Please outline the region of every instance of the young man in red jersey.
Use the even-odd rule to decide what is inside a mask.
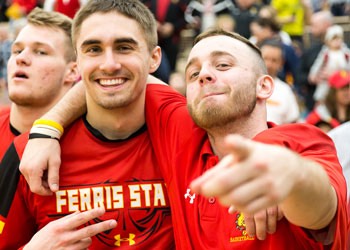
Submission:
[[[8,73],[8,85],[9,97],[12,101],[11,110],[7,110],[6,115],[2,115],[0,119],[0,132],[1,136],[0,151],[0,160],[10,144],[16,136],[29,130],[35,120],[39,118],[54,106],[73,85],[77,81],[79,76],[77,71],[75,57],[70,35],[71,19],[59,14],[46,12],[39,9],[34,9],[28,17],[28,23],[19,33],[12,45],[11,52],[7,67]]]
[[[317,128],[304,124],[297,124],[278,126],[266,122],[266,102],[273,90],[273,79],[266,74],[266,69],[259,50],[239,35],[218,30],[204,32],[197,38],[189,56],[186,68],[187,98],[187,106],[194,123],[190,123],[184,100],[164,86],[149,85],[146,100],[146,120],[153,146],[160,161],[165,162],[163,172],[168,187],[170,200],[173,211],[175,238],[179,249],[345,249],[346,245],[347,218],[344,180],[335,150],[330,139]],[[261,241],[249,236],[246,227],[251,220],[251,216],[272,206],[277,204],[285,217],[277,223],[277,231]],[[231,214],[226,212],[229,206]]]
[[[27,17],[27,23],[18,34],[11,48],[11,55],[7,66],[8,72],[9,96],[12,102],[10,109],[6,110],[0,119],[0,132],[1,136],[0,151],[0,160],[16,136],[29,130],[32,126],[33,122],[54,106],[79,79],[79,75],[76,63],[76,56],[72,45],[71,32],[72,20],[64,15],[53,12],[49,12],[36,8]],[[22,219],[14,213],[14,216],[9,216],[6,221],[11,230],[18,226],[25,227],[28,221]],[[0,248],[4,248],[3,243],[10,242],[13,235],[10,236],[3,231],[5,225],[1,217],[0,224]],[[99,232],[111,228],[104,225],[93,226],[85,229]],[[80,220],[81,215],[76,215],[64,220],[74,225],[75,220]],[[94,218],[103,211],[91,211],[85,216]],[[0,171],[1,177],[6,170],[13,171],[5,168]],[[7,190],[16,191],[8,185]],[[9,204],[5,201],[1,205],[8,206]],[[21,237],[27,237],[26,231]],[[6,245],[11,248],[16,246],[11,245]],[[11,229],[12,225],[16,226]]]
[[[40,249],[60,247],[74,247],[94,249],[127,249],[131,248],[148,249],[173,249],[174,245],[169,203],[166,188],[149,137],[144,118],[144,103],[147,75],[156,69],[160,62],[160,49],[157,45],[156,23],[151,13],[143,4],[136,0],[104,1],[97,0],[88,2],[78,13],[73,24],[73,41],[77,54],[78,67],[87,89],[87,113],[68,128],[61,140],[62,146],[61,183],[58,191],[53,196],[41,196],[31,193],[23,177],[8,179],[6,174],[1,176],[3,186],[19,183],[15,193],[10,193],[7,188],[1,189],[0,211],[2,216],[8,219],[14,215],[27,223],[19,225],[5,223],[2,234],[6,240],[0,242],[2,249],[13,249],[26,243],[40,228],[45,236],[41,238],[39,233],[26,245],[24,249]],[[28,135],[16,138],[1,164],[0,169],[10,169],[7,173],[11,176],[17,170]],[[109,224],[107,230],[90,239],[91,230],[86,230],[82,236],[79,227],[117,219],[119,225]],[[71,217],[101,215],[102,211],[106,211],[103,215],[92,220],[84,220],[67,228],[63,227],[50,231],[57,224],[67,224]],[[41,120],[30,133],[30,138],[41,136],[40,132],[53,125],[62,133],[62,128],[54,123]],[[72,212],[89,210],[97,208],[94,214]],[[61,240],[62,230],[70,232],[66,234],[70,239]],[[127,29],[115,29],[115,24],[123,24]],[[56,219],[74,213],[59,221]],[[8,203],[12,203],[7,215]],[[58,134],[49,136],[59,138]],[[51,237],[55,233],[60,235]]]
[[[146,120],[153,147],[161,164],[162,172],[168,187],[174,225],[176,245],[179,249],[320,249],[345,249],[347,229],[346,190],[345,181],[331,140],[317,128],[304,124],[295,124],[279,126],[266,122],[266,101],[273,91],[273,79],[268,75],[259,50],[237,34],[220,31],[210,31],[199,36],[189,56],[186,71],[187,93],[187,105],[191,115],[195,122],[191,121],[184,98],[164,85],[148,84],[146,94]],[[265,240],[259,240],[247,233],[247,225],[252,223],[253,214],[265,215],[271,213],[275,215],[275,211],[269,208],[277,204],[285,217],[278,222],[276,232],[266,236]],[[267,228],[276,220],[260,220]],[[49,181],[58,182],[58,177],[54,173]],[[36,185],[41,182],[37,177]],[[46,143],[55,143],[52,139]],[[62,117],[54,117],[61,121]],[[226,211],[230,206],[230,214]]]

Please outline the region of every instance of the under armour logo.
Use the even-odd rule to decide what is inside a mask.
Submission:
[[[194,200],[196,195],[195,192],[192,196],[190,193],[191,190],[189,189],[187,189],[187,193],[184,195],[185,199],[190,198],[190,199],[189,203],[192,204],[194,203]]]
[[[129,245],[133,245],[135,244],[134,237],[135,239],[135,234],[129,234],[129,238],[122,238],[121,239],[120,234],[119,234],[114,237],[116,241],[115,244],[116,246],[120,246],[122,241],[128,241],[129,243]]]

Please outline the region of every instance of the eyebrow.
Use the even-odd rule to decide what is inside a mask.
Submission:
[[[225,51],[221,51],[217,50],[219,51],[214,51],[210,53],[210,57],[215,58],[215,57],[226,56],[230,56],[230,57],[235,59],[235,57],[231,54]],[[200,60],[199,59],[198,57],[195,57],[191,59],[188,63],[185,68],[185,73],[189,67],[196,62]]]
[[[38,42],[34,42],[34,44],[33,42],[34,46],[42,46],[51,47],[48,43]],[[15,42],[14,42],[12,46],[19,46],[25,43],[21,41],[17,41]]]
[[[114,44],[125,43],[136,45],[138,45],[138,42],[135,40],[131,38],[119,38],[114,40]],[[102,41],[97,39],[88,39],[90,40],[85,40],[81,45],[80,47],[83,48],[83,47],[95,44],[102,44]]]

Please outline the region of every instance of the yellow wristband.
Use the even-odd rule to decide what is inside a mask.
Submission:
[[[38,125],[45,125],[50,126],[58,130],[63,134],[64,130],[63,126],[60,124],[52,120],[44,119],[37,119],[33,124],[33,126]]]

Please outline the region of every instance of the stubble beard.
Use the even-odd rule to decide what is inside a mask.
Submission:
[[[230,124],[231,124],[240,119],[249,116],[253,111],[256,105],[256,100],[255,96],[249,95],[251,96],[244,95],[237,95],[232,98],[230,102],[226,102],[226,104],[220,104],[213,102],[207,102],[200,104],[196,106],[188,103],[187,106],[190,114],[195,123],[200,127],[206,130],[211,130],[215,128],[223,128]]]

